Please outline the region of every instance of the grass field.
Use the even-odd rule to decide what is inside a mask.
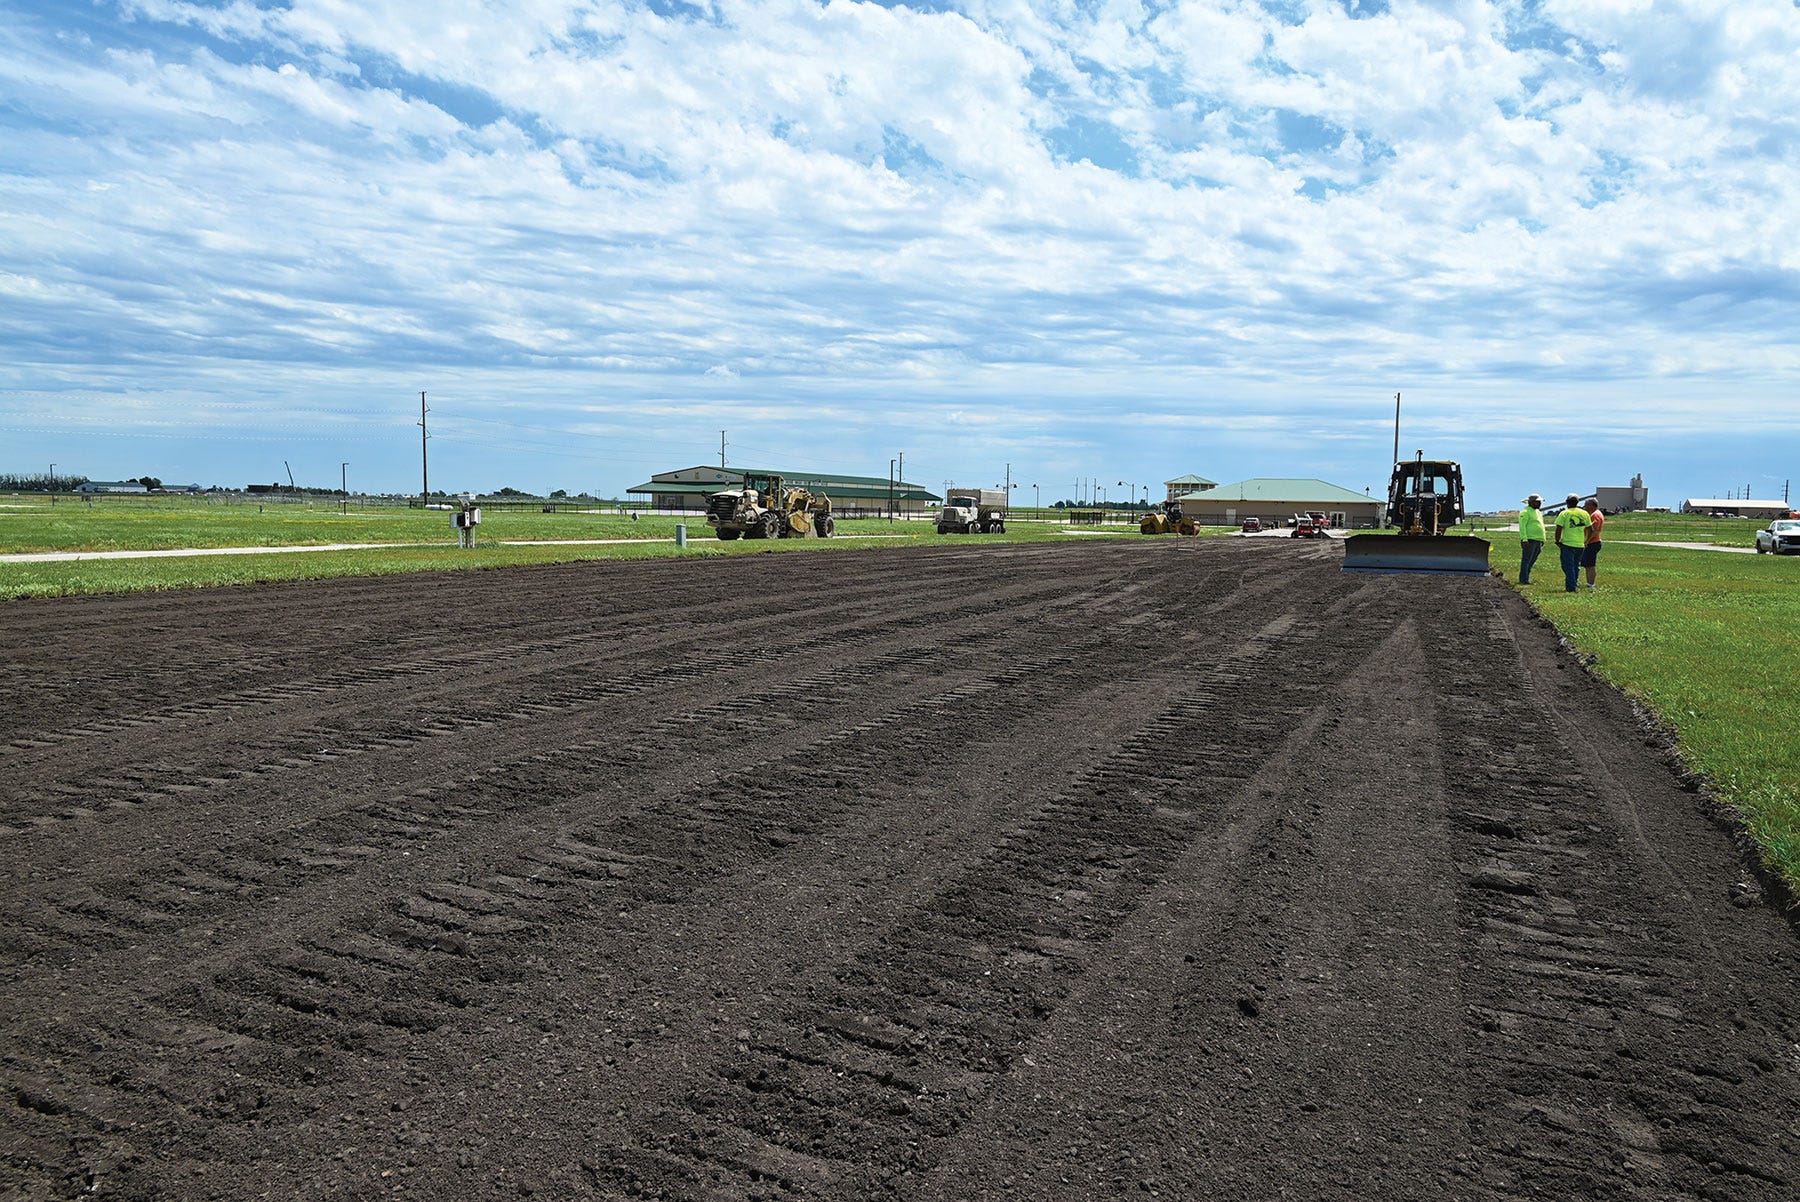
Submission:
[[[1699,543],[1722,546],[1753,547],[1755,530],[1765,526],[1766,522],[1734,518],[1718,519],[1697,515],[1666,513],[1618,514],[1608,518],[1602,533],[1607,541],[1642,541]],[[1479,518],[1458,529],[1458,533],[1474,533],[1492,537],[1497,547],[1506,545],[1508,537],[1516,541],[1516,535],[1509,531],[1502,533],[1499,528],[1517,525],[1514,517]]]
[[[836,539],[718,541],[697,514],[686,517],[564,511],[546,515],[538,509],[486,509],[475,550],[458,550],[447,512],[391,508],[351,509],[347,517],[330,505],[224,504],[189,498],[104,499],[91,506],[66,498],[54,506],[39,497],[0,497],[0,554],[57,553],[388,543],[395,545],[356,550],[36,563],[0,563],[0,599],[154,590],[442,570],[487,568],[650,556],[813,552],[842,546],[889,547],[943,542],[1069,540],[1061,520],[1012,520],[1005,535],[938,536],[929,522],[867,518],[839,520]],[[624,538],[626,544],[506,546],[505,540],[536,541]],[[1136,536],[1135,527],[1121,522],[1103,527],[1080,527],[1084,535]],[[678,521],[685,522],[690,542],[684,550],[673,544]]]
[[[454,549],[455,535],[445,510],[351,507],[346,515],[332,504],[226,504],[186,498],[104,498],[91,506],[66,498],[53,507],[40,498],[0,498],[0,553],[161,549],[333,544],[346,542],[447,543]],[[519,539],[673,537],[673,520],[648,517],[637,522],[621,514],[485,509],[481,533]]]
[[[1684,758],[1737,814],[1770,867],[1800,899],[1800,740],[1795,737],[1795,701],[1800,674],[1800,557],[1774,557],[1638,546],[1609,538],[1594,592],[1564,593],[1554,548],[1548,548],[1524,594],[1581,649],[1596,656],[1595,668],[1611,682],[1646,703],[1678,734]],[[1516,582],[1517,550],[1497,542],[1495,561]]]

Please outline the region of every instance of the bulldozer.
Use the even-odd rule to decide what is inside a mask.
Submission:
[[[785,482],[778,474],[745,475],[740,487],[707,494],[707,521],[721,540],[731,541],[740,537],[761,538],[832,537],[835,533],[835,519],[829,497]]]
[[[1198,534],[1198,524],[1195,519],[1184,516],[1179,501],[1170,500],[1160,503],[1159,509],[1147,512],[1140,522],[1140,532],[1149,536],[1174,532],[1179,535],[1194,536]]]
[[[1344,571],[1360,572],[1488,575],[1489,542],[1478,537],[1453,535],[1447,532],[1464,518],[1464,486],[1460,465],[1454,461],[1427,461],[1420,450],[1412,462],[1395,462],[1389,485],[1386,519],[1394,534],[1356,534],[1345,540]]]

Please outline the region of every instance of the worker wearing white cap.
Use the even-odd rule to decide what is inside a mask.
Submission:
[[[1519,534],[1521,542],[1521,560],[1519,578],[1520,584],[1529,584],[1531,569],[1544,548],[1546,532],[1541,512],[1543,501],[1539,494],[1533,493],[1523,500],[1523,507],[1519,516]]]

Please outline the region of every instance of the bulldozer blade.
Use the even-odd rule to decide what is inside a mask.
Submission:
[[[1488,556],[1490,545],[1485,539],[1469,536],[1352,535],[1345,540],[1344,571],[1385,573],[1415,573],[1469,575],[1486,575],[1489,571]]]

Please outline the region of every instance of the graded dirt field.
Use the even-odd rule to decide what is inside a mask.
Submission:
[[[614,563],[9,604],[0,709],[0,1198],[895,1199],[1793,1199],[1800,1191],[1800,942],[1626,702],[1583,671],[1500,581],[1342,575],[1337,542],[1144,540]]]

